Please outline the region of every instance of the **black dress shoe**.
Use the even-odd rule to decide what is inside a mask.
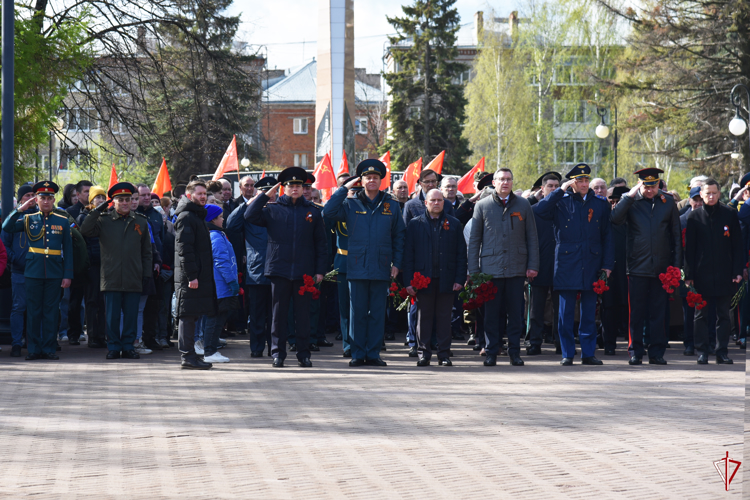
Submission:
[[[162,346],[155,341],[149,340],[150,341],[145,341],[143,342],[145,347],[152,350],[162,350]]]
[[[53,354],[42,353],[40,356],[40,359],[51,360],[58,360],[60,359],[58,355],[53,353]]]
[[[395,339],[395,334],[393,333],[386,333],[385,336],[385,340],[388,341],[394,341]]]
[[[352,358],[351,349],[347,349],[343,351],[343,357],[346,358]]]
[[[510,357],[510,364],[513,366],[524,366],[524,362],[521,358],[519,354],[511,354]]]
[[[564,366],[572,366],[573,364],[573,359],[571,358],[563,358],[560,362],[561,365]]]
[[[319,341],[315,344],[319,347],[331,347],[334,345],[333,343],[326,340],[327,339],[323,339],[321,340],[317,340]]]
[[[40,359],[40,355],[38,354],[30,353],[24,358],[27,360],[36,360]]]
[[[140,359],[140,355],[134,350],[128,350],[126,351],[122,351],[121,357],[124,359]]]
[[[439,365],[442,366],[452,366],[452,363],[450,359],[448,358],[444,358],[439,361]]]
[[[541,350],[541,346],[535,345],[529,346],[526,350],[527,355],[541,355],[542,351]]]
[[[604,352],[605,355],[612,356],[616,355],[616,353],[615,349],[605,349]]]
[[[287,349],[291,352],[296,352],[297,350],[296,344],[289,344],[289,349]]]
[[[417,362],[417,366],[423,367],[425,366],[429,366],[430,364],[430,359],[428,358],[422,357],[424,358],[420,358]]]
[[[181,369],[188,369],[207,370],[212,367],[212,363],[205,362],[204,360],[197,356],[195,358],[189,359],[183,359],[181,362]]]
[[[349,366],[352,367],[357,367],[364,366],[366,362],[362,359],[354,358],[349,361]]]
[[[106,348],[107,344],[103,342],[96,340],[90,340],[87,344],[89,348]]]
[[[716,356],[716,364],[733,364],[733,360],[729,358],[726,354],[719,354],[717,355]]]
[[[263,352],[261,351],[251,351],[251,357],[254,358],[263,357]]]
[[[13,348],[12,349],[10,355],[12,357],[20,357],[21,355],[21,346],[15,345],[11,347]]]
[[[369,366],[378,366],[382,367],[387,366],[387,363],[380,358],[376,358],[374,359],[370,359],[366,360],[366,364]]]
[[[741,340],[740,338],[739,345],[740,349],[746,349],[746,338],[742,338]]]
[[[298,364],[300,367],[304,367],[309,368],[313,366],[310,359],[309,358],[305,358],[302,360],[298,360]]]
[[[343,337],[341,333],[340,333],[336,335],[335,340],[339,341],[343,340]]]
[[[453,337],[452,336],[453,340],[465,340],[465,336],[461,333],[456,333]]]
[[[467,342],[467,345],[473,346],[476,345],[476,339],[474,334],[471,334]]]
[[[590,357],[582,358],[581,363],[583,365],[603,365],[602,361],[597,359],[594,355]]]
[[[79,339],[69,339],[69,345],[73,346],[77,346],[81,344],[80,343]]]
[[[649,357],[649,364],[663,365],[667,365],[667,361],[662,357]]]
[[[709,360],[708,361],[708,356],[706,353],[702,353],[698,358],[697,360],[697,364],[705,365],[708,364]]]
[[[418,355],[418,350],[417,346],[413,346],[409,352],[408,355],[410,357],[417,357]]]
[[[284,365],[284,360],[279,357],[277,357],[273,359],[273,361],[272,366],[277,368],[285,366]]]
[[[693,356],[695,355],[695,351],[693,347],[686,347],[683,354],[686,356]]]
[[[317,352],[321,350],[320,349],[315,343],[311,343],[310,345],[309,343],[309,351],[313,352]],[[296,347],[295,350],[296,352]]]
[[[106,356],[106,359],[120,359],[120,351],[109,350]]]
[[[484,366],[496,366],[496,355],[488,354],[483,362]]]
[[[630,366],[631,365],[641,365],[642,363],[642,358],[635,356],[631,356],[628,362]]]

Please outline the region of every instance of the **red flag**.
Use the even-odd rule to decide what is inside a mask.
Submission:
[[[391,167],[390,150],[378,159],[386,166],[386,175],[381,184],[381,190],[387,190],[391,185]]]
[[[417,161],[409,165],[406,170],[404,174],[403,179],[407,184],[409,189],[409,194],[415,191],[416,184],[418,180],[422,165],[422,158],[420,157]]]
[[[108,190],[112,188],[113,186],[119,182],[117,174],[114,163],[112,165],[109,183]]]
[[[221,161],[212,178],[212,180],[219,180],[228,172],[237,171],[239,176],[239,165],[237,155],[236,136],[233,136],[233,138]]]
[[[316,179],[312,186],[315,188],[321,190],[321,189],[336,188],[337,186],[336,178],[331,165],[330,153],[326,153],[326,154],[313,171],[313,175]]]
[[[445,149],[440,154],[435,157],[425,168],[433,171],[438,174],[441,174],[442,172],[443,163],[445,155]]]
[[[266,176],[265,169],[263,169],[261,177],[260,177],[261,179],[265,177]]]
[[[474,193],[475,191],[473,183],[475,174],[480,171],[485,172],[485,159],[483,156],[476,165],[462,177],[458,180],[458,191],[465,194]]]
[[[347,155],[345,150],[344,149],[343,153],[338,175],[341,175],[343,173],[349,174],[349,167]]]
[[[161,198],[165,192],[170,192],[172,188],[165,159],[164,158],[154,184],[152,190],[152,192],[156,194]]]

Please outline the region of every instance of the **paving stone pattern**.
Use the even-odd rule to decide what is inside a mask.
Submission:
[[[667,352],[668,366],[629,367],[622,349],[602,367],[563,367],[548,345],[543,356],[525,357],[526,367],[511,367],[504,356],[496,368],[482,367],[480,356],[463,345],[454,347],[454,366],[418,368],[401,343],[389,343],[385,368],[349,368],[338,344],[313,355],[314,369],[298,368],[291,352],[285,369],[272,369],[269,358],[250,358],[247,336],[234,337],[223,353],[233,360],[208,372],[179,370],[176,348],[146,356],[139,360],[105,361],[103,350],[64,346],[60,361],[26,361],[0,354],[4,382],[0,387],[0,498],[69,499],[418,499],[435,498],[594,499],[739,498],[742,494],[742,468],[727,494],[712,463],[729,451],[731,458],[742,460],[745,404],[745,351],[730,350],[736,365],[699,367],[676,346]]]

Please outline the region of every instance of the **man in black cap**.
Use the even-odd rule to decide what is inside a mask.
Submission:
[[[262,357],[267,345],[269,357],[272,349],[271,329],[272,309],[271,281],[265,274],[266,255],[268,244],[268,233],[265,227],[252,224],[248,219],[249,207],[249,202],[245,202],[232,211],[226,224],[227,231],[231,231],[244,235],[245,260],[246,264],[244,277],[245,299],[247,306],[247,327],[250,338],[251,357]],[[276,178],[269,176],[260,179],[255,185],[255,189],[260,192],[269,194],[272,187],[278,183]],[[274,191],[269,198],[269,203],[275,203],[276,195]]]
[[[685,233],[685,284],[689,286],[695,284],[695,289],[709,305],[714,305],[716,313],[716,331],[717,343],[715,351],[717,364],[732,364],[733,362],[728,356],[728,344],[731,326],[729,313],[731,300],[737,289],[737,284],[741,283],[748,259],[736,210],[719,203],[721,194],[717,180],[709,178],[702,186],[701,193],[704,205],[690,212]],[[698,359],[698,364],[708,364],[709,344],[707,317],[707,307],[699,309],[696,306],[695,316],[694,339],[696,349],[702,352]]]
[[[648,321],[650,336],[648,355],[650,364],[665,365],[664,355],[668,338],[665,323],[665,316],[668,297],[659,278],[659,274],[664,273],[669,266],[682,267],[683,253],[679,214],[673,196],[658,189],[660,168],[646,168],[635,172],[640,178],[639,183],[623,196],[612,212],[611,219],[615,225],[627,223],[627,262],[630,328],[629,365],[641,365],[644,352],[644,327]]]
[[[389,281],[396,277],[402,264],[405,238],[405,227],[398,201],[379,189],[387,171],[385,165],[377,159],[367,159],[357,166],[357,175],[334,193],[324,208],[324,215],[336,221],[345,222],[348,233],[347,268],[350,296],[350,328],[352,348],[350,366],[386,366],[386,362],[379,357],[384,338],[386,301]],[[348,198],[348,190],[361,180],[365,188],[353,198]]]
[[[10,325],[12,341],[11,357],[20,357],[23,343],[24,325],[26,309],[25,267],[28,248],[28,239],[25,232],[13,233],[2,231],[2,240],[7,252],[7,264],[11,271],[12,295],[12,306],[10,316]],[[17,207],[23,206],[28,201],[35,198],[32,186],[27,183],[18,188],[17,197]],[[28,215],[36,212],[36,208],[34,204],[24,211],[22,215]]]
[[[100,289],[105,298],[108,348],[107,359],[137,359],[141,356],[135,350],[133,344],[136,340],[138,308],[144,280],[151,276],[152,268],[152,250],[147,219],[143,215],[131,210],[131,196],[137,192],[135,186],[126,182],[120,182],[111,187],[108,192],[109,199],[98,206],[84,219],[81,231],[86,238],[99,238],[101,269]],[[105,212],[111,200],[115,208],[110,212]],[[122,315],[122,331],[120,325]]]
[[[616,354],[616,343],[618,335],[623,335],[626,339],[629,338],[628,331],[628,287],[626,269],[626,224],[618,225],[613,224],[611,228],[614,244],[614,267],[608,281],[609,290],[602,294],[601,319],[603,330],[604,355],[611,356]],[[623,194],[628,192],[628,188],[623,186],[609,188],[608,199],[612,209],[618,204]]]
[[[74,271],[72,238],[68,218],[54,211],[55,194],[59,191],[59,187],[52,181],[41,181],[32,187],[37,198],[30,198],[11,212],[3,224],[3,230],[8,233],[24,233],[28,242],[28,253],[24,270],[27,304],[27,360],[46,359],[57,360],[55,337],[57,333],[61,295],[60,288],[66,288],[70,286]],[[23,214],[32,208],[36,204],[40,211],[29,214]]]
[[[270,279],[272,299],[272,353],[274,367],[283,367],[286,356],[286,345],[288,333],[288,315],[291,297],[294,296],[294,311],[297,340],[297,352],[298,364],[303,367],[311,367],[309,343],[310,327],[310,293],[299,294],[305,275],[313,277],[316,284],[322,282],[327,264],[327,249],[328,241],[322,216],[318,208],[302,196],[304,183],[307,178],[306,170],[298,167],[289,167],[281,172],[278,178],[279,182],[267,193],[261,193],[250,202],[245,217],[253,224],[266,228],[268,232],[268,249],[265,266],[265,276]],[[274,195],[283,183],[286,193],[275,203],[269,203],[270,197]]]

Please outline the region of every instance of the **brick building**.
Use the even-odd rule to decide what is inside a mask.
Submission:
[[[261,123],[262,150],[271,165],[283,168],[290,166],[313,168],[315,163],[315,119],[317,63],[313,60],[307,64],[281,72],[269,71],[264,82],[263,111]],[[349,158],[350,164],[354,164],[366,158],[377,157],[377,147],[383,142],[385,127],[385,96],[380,89],[380,80],[379,75],[366,74],[364,70],[356,69],[355,100],[357,107],[355,114],[355,158]]]

